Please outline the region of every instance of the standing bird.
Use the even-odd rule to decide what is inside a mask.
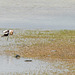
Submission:
[[[3,37],[8,36],[9,38],[9,35],[13,35],[13,30],[5,30],[3,31],[4,35],[0,36]],[[8,38],[7,39],[8,41]]]
[[[4,35],[0,36],[2,37],[10,35],[9,34],[9,30],[5,30],[3,31]]]

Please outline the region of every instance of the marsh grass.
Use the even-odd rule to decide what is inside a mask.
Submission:
[[[14,37],[16,47],[20,50],[18,51],[16,51],[24,57],[41,57],[45,58],[49,56],[49,54],[51,58],[55,58],[66,59],[74,59],[75,57],[75,30],[62,30],[56,31],[58,30],[53,31],[45,30],[47,31],[35,30],[25,30],[21,31],[20,29],[20,31],[18,30],[16,34],[17,35],[10,36],[10,39],[13,39]],[[56,50],[56,52],[52,52],[52,50]],[[15,50],[14,52],[16,53]]]
[[[12,45],[13,47],[15,46],[17,50],[15,51],[14,49],[12,50],[13,49],[9,50],[5,50],[5,53],[8,54],[15,56],[17,54],[18,54],[22,57],[36,58],[41,59],[45,61],[46,60],[47,62],[51,62],[50,58],[51,59],[55,60],[58,59],[58,63],[60,61],[64,61],[67,63],[64,63],[68,65],[65,66],[64,64],[64,68],[62,69],[66,68],[70,71],[68,72],[59,73],[57,72],[52,72],[51,71],[52,75],[74,75],[75,73],[75,66],[74,68],[75,64],[74,65],[75,61],[75,30],[54,30],[50,31],[48,30],[44,31],[38,30],[15,30],[18,32],[12,36],[10,36],[10,39],[15,41],[14,42]],[[36,75],[36,72],[34,74],[30,74],[32,73],[28,74],[19,73],[15,73],[12,75]],[[49,73],[45,71],[44,73],[40,74],[40,71],[37,75],[50,75]],[[61,68],[62,63],[61,65],[55,67],[61,69],[62,67]]]

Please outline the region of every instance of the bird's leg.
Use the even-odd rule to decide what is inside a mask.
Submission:
[[[7,36],[7,40],[8,42],[9,35]]]

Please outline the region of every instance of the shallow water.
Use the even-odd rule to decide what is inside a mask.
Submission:
[[[41,39],[37,38],[21,38],[20,35],[23,35],[28,36],[32,34],[34,36],[38,36],[36,34],[40,33],[38,32],[40,31],[35,32],[34,30],[31,34],[29,30],[29,32],[25,30],[20,30],[22,29],[16,30],[14,28],[14,32],[17,32],[15,33],[17,34],[13,33],[15,34],[13,36],[5,37],[0,37],[0,49],[1,47],[0,51],[9,50],[18,50],[17,46],[24,46],[22,45],[26,46],[30,46],[38,43],[42,44],[41,43],[49,42],[49,40],[45,38],[39,38]],[[1,29],[0,32],[0,36],[4,35],[3,34],[2,31],[5,29]],[[8,37],[8,41],[7,39]],[[40,35],[40,37],[41,37],[41,36]],[[16,37],[17,37],[17,38],[16,39]]]
[[[75,9],[74,11],[75,7],[75,1],[73,0],[37,0],[39,1],[35,0],[17,0],[19,1],[15,0],[0,0],[0,13],[1,11],[0,16],[0,28],[17,28],[32,29],[50,29],[50,30],[54,29],[52,30],[57,29],[75,29]]]
[[[19,73],[23,75],[25,75],[26,72],[26,75],[30,75],[28,74],[33,75],[35,72],[36,75],[40,74],[43,75],[43,73],[46,74],[51,75],[55,75],[58,74],[56,75],[63,74],[69,72],[69,71],[68,67],[70,66],[66,66],[67,64],[66,65],[64,61],[61,62],[61,61],[46,62],[41,60],[32,59],[32,62],[25,62],[26,59],[30,59],[28,58],[23,58],[17,59],[14,57],[5,55],[1,55],[3,56],[0,56],[0,75],[3,75],[1,74],[6,75],[13,75],[14,73]],[[19,45],[18,46],[20,45],[22,48],[23,44],[25,47],[25,45],[29,45],[36,44],[38,40],[39,43],[47,42],[49,40],[47,39],[42,39],[36,38],[38,39],[34,38],[36,39],[32,38],[28,38],[22,39],[21,37],[16,39],[16,35],[21,34],[19,33],[23,34],[22,33],[24,34],[24,32],[20,30],[18,31],[17,32],[17,33],[12,36],[9,37],[8,41],[7,42],[7,37],[1,38],[0,39],[0,53],[3,52],[4,52],[4,50],[17,50],[19,49],[15,46]],[[2,29],[0,32],[0,35],[2,35]],[[29,33],[26,34],[29,35],[30,35],[30,31]],[[34,32],[33,35],[35,34]],[[3,54],[5,53],[1,53]],[[14,74],[16,75],[18,74]]]
[[[15,47],[16,45],[15,44],[15,40],[14,39],[10,39],[10,36],[8,40],[7,41],[7,37],[3,37],[1,38],[0,39],[0,49],[1,47],[0,51],[9,50],[19,50]],[[13,48],[13,46],[14,46],[14,47]]]
[[[60,69],[55,68],[55,66],[57,66],[63,63],[61,62],[60,62],[56,64],[50,63],[43,61],[39,60],[31,59],[30,60],[32,60],[32,62],[25,62],[25,60],[29,60],[29,59],[30,58],[23,58],[17,59],[13,57],[4,55],[0,56],[0,73],[6,74],[9,73],[16,73],[14,72],[21,73],[28,73],[26,74],[33,73],[31,74],[35,73],[36,73],[36,74],[45,72],[50,74],[56,72],[61,73],[70,71],[67,69],[62,69],[64,68]],[[54,66],[53,67],[53,65],[54,65]]]
[[[15,38],[13,38],[14,35],[17,36],[14,34],[13,36],[9,36],[8,38],[8,36],[4,37],[1,37],[3,34],[3,32],[2,31],[6,29],[1,29],[0,31],[0,51],[9,50],[18,50],[18,48],[16,48],[17,43],[15,43]]]

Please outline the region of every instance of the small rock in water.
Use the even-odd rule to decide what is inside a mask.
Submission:
[[[18,59],[20,58],[20,55],[18,55],[14,56]]]
[[[32,62],[32,60],[31,59],[27,59],[27,60],[24,61],[26,62]]]

